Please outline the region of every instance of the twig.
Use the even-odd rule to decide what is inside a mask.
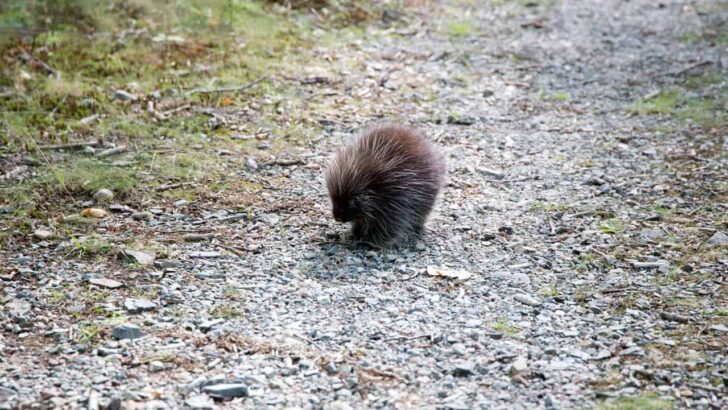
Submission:
[[[160,192],[173,189],[179,188],[185,186],[193,185],[195,184],[189,182],[185,182],[183,183],[175,183],[163,185],[156,187],[155,190],[156,192]]]
[[[245,256],[245,253],[236,248],[229,246],[221,244],[216,245],[231,252],[236,255],[236,256],[241,257]]]
[[[298,339],[306,342],[312,345],[322,352],[326,351],[314,341],[303,336],[297,335],[298,334],[293,334],[292,336]]]
[[[98,154],[95,155],[100,158],[119,154],[127,151],[127,149],[128,149],[126,145],[120,145],[120,146],[108,149],[98,153]]]
[[[707,391],[716,392],[721,392],[721,389],[716,388],[712,386],[704,385],[696,383],[686,383],[691,387]]]
[[[83,148],[87,146],[96,146],[100,144],[100,141],[90,141],[86,142],[81,142],[62,144],[55,144],[49,145],[37,146],[36,149],[41,150],[49,150],[72,149],[78,149]]]
[[[239,86],[228,87],[224,87],[212,89],[194,89],[187,92],[184,96],[190,96],[198,93],[203,94],[223,92],[227,92],[240,91],[247,89],[259,83],[267,78],[265,76],[257,79],[246,84]]]
[[[615,288],[603,290],[601,290],[598,292],[605,294],[617,293],[626,292],[638,291],[639,289],[632,287],[626,287],[624,288]]]
[[[690,65],[682,69],[677,71],[678,72],[671,73],[671,75],[676,76],[682,75],[683,74],[695,68],[710,64],[713,62],[709,60],[704,60]]]
[[[411,280],[415,278],[421,274],[421,271],[418,270],[413,274],[409,276],[402,279],[399,280],[401,281],[407,281]]]
[[[420,338],[431,337],[431,334],[420,334],[422,335],[418,335],[409,337],[401,336],[384,339],[383,342],[397,341],[400,340],[404,341],[411,340],[419,339]]]

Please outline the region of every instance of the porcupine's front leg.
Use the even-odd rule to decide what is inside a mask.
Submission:
[[[395,235],[383,224],[375,220],[362,219],[354,222],[352,226],[352,233],[355,239],[360,242],[375,248],[383,249],[389,246],[395,238]]]

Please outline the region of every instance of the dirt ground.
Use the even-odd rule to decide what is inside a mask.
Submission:
[[[218,131],[251,122],[272,104],[277,124],[304,116],[321,130],[255,139],[247,150],[217,151],[217,165],[229,171],[222,188],[202,179],[210,189],[188,198],[181,190],[157,202],[115,207],[92,229],[113,245],[133,238],[145,244],[139,251],[157,256],[153,264],[140,255],[131,266],[116,260],[69,257],[73,242],[39,238],[3,249],[4,262],[0,343],[0,408],[426,408],[449,409],[618,408],[622,409],[725,408],[728,389],[728,125],[728,6],[719,1],[513,1],[485,2],[447,0],[412,6],[406,15],[384,15],[397,24],[373,24],[365,30],[312,48],[305,67],[291,54],[290,67],[296,77],[270,72],[271,81],[287,85],[291,95],[273,100],[263,92],[249,106],[209,107],[211,121],[220,121],[205,138],[215,140]],[[336,146],[359,128],[379,120],[397,120],[420,128],[447,155],[449,179],[423,237],[380,252],[360,248],[347,241],[346,227],[333,221],[321,170]]]

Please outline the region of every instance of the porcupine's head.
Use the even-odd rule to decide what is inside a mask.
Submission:
[[[376,202],[372,195],[370,188],[373,173],[370,167],[374,166],[366,155],[362,155],[360,148],[355,144],[342,147],[328,165],[325,176],[327,189],[332,203],[332,212],[335,219],[340,222],[351,222],[372,216],[376,208]]]

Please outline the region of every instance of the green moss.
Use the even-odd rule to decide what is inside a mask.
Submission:
[[[462,21],[458,21],[450,23],[448,27],[448,31],[447,31],[450,36],[457,37],[466,36],[472,34],[474,30],[473,24],[470,21],[464,20]]]
[[[563,102],[569,100],[571,97],[568,92],[562,92],[548,93],[542,86],[537,94],[537,98],[542,101],[554,101]]]
[[[611,219],[600,224],[599,229],[602,233],[614,235],[615,234],[620,234],[624,232],[621,221],[617,219]]]
[[[78,238],[71,236],[71,242],[74,246],[74,250],[82,256],[105,255],[112,249],[112,245],[108,241],[97,235],[91,235]]]
[[[688,120],[694,123],[708,128],[723,125],[728,118],[726,114],[726,104],[728,104],[728,93],[720,92],[715,96],[707,94],[700,96],[696,96],[677,89],[663,91],[653,98],[639,101],[628,110],[632,113],[638,115],[661,115],[671,117],[684,121]],[[712,81],[711,77],[694,77],[689,86],[694,87],[705,86],[701,81]]]
[[[663,400],[662,400],[650,395],[644,395],[646,396],[634,397],[622,397],[612,400],[604,401],[596,407],[601,410],[665,410],[673,408],[673,403]]]
[[[518,327],[511,325],[506,317],[500,317],[497,322],[492,325],[492,329],[495,331],[511,335],[519,334],[520,330]]]

